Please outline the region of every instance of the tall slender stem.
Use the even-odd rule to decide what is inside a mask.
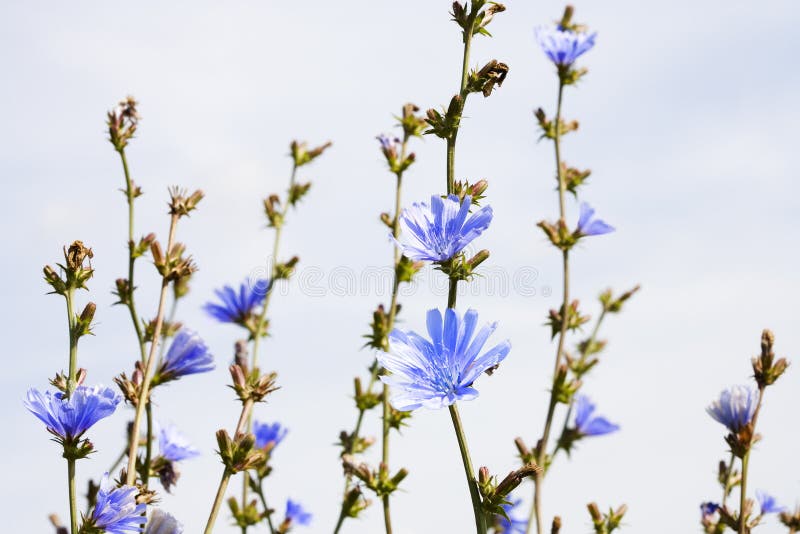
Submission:
[[[562,170],[560,149],[561,121],[561,113],[564,85],[563,80],[559,79],[557,106],[555,121],[555,131],[554,142],[556,170],[558,182],[560,225],[566,225],[566,186]],[[563,292],[561,325],[555,359],[553,375],[555,377],[562,359],[568,323],[569,291],[569,253],[565,248],[562,252],[563,274]],[[534,501],[525,533],[530,533],[532,523],[535,521],[538,534],[544,534],[544,521],[542,515],[541,495],[545,470],[543,469],[535,474],[534,481]],[[556,392],[554,387],[551,392],[547,415],[542,436],[537,445],[537,463],[542,466],[546,465],[546,453],[556,405]]]
[[[146,415],[146,433],[145,456],[142,477],[142,485],[146,488],[149,482],[150,468],[152,457],[153,427],[153,421],[152,406],[150,402],[147,402],[145,407]]]
[[[389,401],[389,386],[383,383],[382,392],[382,463],[388,467],[389,461],[390,426],[389,421],[390,410]],[[400,282],[397,275],[397,268],[402,256],[400,251],[397,247],[393,247],[393,264],[394,269],[391,298],[387,323],[387,332],[391,331],[394,325],[397,311]],[[396,178],[394,213],[392,224],[392,236],[397,239],[400,233],[400,216],[402,201],[402,188],[403,170],[395,172]],[[387,534],[392,534],[390,503],[390,496],[385,494],[382,498],[382,503],[384,519],[384,527]],[[351,454],[362,425],[365,409],[360,407],[357,420],[346,454]],[[374,362],[366,392],[371,393],[380,373],[380,366]],[[410,137],[408,133],[404,133],[400,155],[400,161],[405,161],[407,154],[408,142]],[[341,509],[334,534],[338,533],[346,517],[345,510]],[[346,493],[350,486],[352,475],[348,474],[345,478],[344,492]],[[388,351],[388,338],[382,340],[383,350]]]
[[[68,484],[70,515],[71,534],[78,534],[78,523],[77,500],[75,478],[75,459],[69,458],[71,459],[67,459],[68,471]]]
[[[205,534],[210,534],[212,531],[231,476],[233,474],[227,466],[226,466],[223,472],[207,523],[205,530]],[[234,434],[234,438],[244,430],[248,422],[254,402],[250,397],[243,402],[241,411]]]
[[[747,476],[749,465],[750,450],[748,450],[742,459],[742,474],[740,486],[740,500],[739,519],[738,534],[747,534],[747,526],[745,510],[747,497]]]
[[[67,380],[67,397],[71,396],[77,386],[77,349],[78,335],[76,329],[76,320],[74,310],[74,288],[69,288],[66,293],[65,298],[67,306],[69,333],[69,368]],[[75,458],[67,458],[68,474],[68,495],[70,511],[70,516],[71,534],[78,534],[78,523],[77,500],[75,481]]]
[[[724,484],[722,500],[721,501],[721,507],[725,508],[726,504],[731,488],[730,486],[733,469],[736,457],[734,453],[731,453],[730,459],[727,465]]]
[[[461,100],[459,112],[455,128],[447,140],[447,164],[446,183],[448,195],[454,191],[455,173],[455,151],[461,112],[464,108],[468,94],[467,85],[469,70],[469,58],[474,26],[478,10],[473,9],[468,16],[467,22],[463,30],[463,46],[462,69],[459,92]],[[482,509],[482,502],[467,445],[466,438],[456,404],[454,402],[449,408],[461,455],[473,508],[477,534],[485,534],[487,530],[485,516]],[[452,309],[456,307],[458,279],[449,279],[447,307]]]
[[[592,347],[596,340],[601,326],[607,314],[607,309],[606,311],[605,306],[596,322],[591,334],[585,343],[587,347]],[[565,436],[574,406],[575,400],[573,396],[570,400],[561,431],[561,436]],[[555,445],[552,453],[550,456],[551,463],[556,454],[561,450],[560,445],[561,439]],[[585,353],[581,358],[585,358]]]
[[[258,492],[257,492],[259,496],[266,515],[266,520],[271,534],[275,534],[275,529],[271,517],[271,513],[268,513],[269,509],[264,493],[261,479],[258,482]]]
[[[204,534],[211,534],[225,494],[231,474],[227,467],[224,471],[221,479],[218,488],[204,532]]]
[[[162,279],[162,284],[154,329],[149,354],[147,358],[143,375],[143,380],[131,431],[126,481],[126,485],[134,485],[136,478],[135,464],[138,450],[141,421],[144,414],[145,406],[149,401],[149,393],[153,369],[155,365],[155,357],[164,320],[165,306],[169,281],[165,275]],[[173,248],[178,218],[178,214],[173,214],[171,217],[167,247],[167,254]]]
[[[74,288],[70,287],[67,291],[65,297],[68,317],[69,339],[69,367],[67,381],[67,397],[71,396],[77,386],[77,356],[78,334],[76,330],[76,319],[74,309]]]
[[[461,420],[456,404],[449,405],[449,410],[458,442],[473,508],[477,534],[486,534],[487,530],[481,504],[481,497],[479,491],[477,482],[472,465]]]
[[[273,284],[275,276],[282,231],[289,205],[288,196],[286,202],[283,204],[280,219],[281,223],[276,227],[271,258],[270,257],[272,268],[271,279],[267,288],[263,305],[257,323],[258,327],[258,331],[253,340],[253,351],[251,357],[251,365],[254,369],[257,365],[261,334],[265,325],[268,309],[274,284]],[[298,166],[293,164],[290,180],[289,190],[290,192],[295,183]]]
[[[765,388],[764,386],[759,386],[757,405],[751,422],[752,430],[751,428],[750,439],[746,451],[742,459],[742,464],[740,490],[739,528],[738,530],[739,534],[747,534],[748,530],[746,520],[745,513],[747,497],[747,489],[749,462],[750,455],[756,435],[755,431],[758,418],[762,405]]]
[[[298,166],[294,163],[290,177],[290,182],[286,200],[283,205],[280,217],[280,223],[276,227],[272,251],[271,262],[272,268],[262,308],[257,323],[257,330],[254,336],[253,343],[253,347],[250,364],[252,368],[256,368],[258,363],[258,355],[260,342],[267,318],[267,313],[273,291],[275,278],[277,272],[278,256],[283,227],[286,215],[290,204],[288,200],[288,196],[295,183]],[[242,482],[242,507],[245,507],[249,490],[248,477],[245,475]],[[252,422],[248,414],[247,423],[247,429],[250,430]],[[247,530],[247,525],[241,527],[242,533],[246,534]]]
[[[134,267],[136,258],[134,254],[135,243],[134,240],[134,202],[135,198],[133,185],[124,148],[118,150],[121,160],[125,177],[126,185],[125,191],[128,207],[128,245],[129,249],[128,266],[128,275],[129,293],[126,300],[126,306],[129,311],[134,328],[136,334],[140,352],[140,357],[143,364],[146,362],[146,352],[144,338],[135,304],[134,297],[135,284],[134,279]]]
[[[388,470],[389,462],[389,452],[390,432],[389,417],[390,413],[389,398],[389,386],[384,383],[382,394],[382,462]],[[393,329],[396,316],[400,282],[397,274],[397,270],[401,257],[400,251],[396,245],[393,249],[393,263],[394,271],[392,291],[387,328],[389,332]],[[399,170],[396,174],[395,203],[394,215],[392,223],[392,234],[395,239],[399,238],[400,229],[399,225],[402,194],[402,182],[403,172]],[[390,494],[382,497],[385,533],[392,534],[392,526],[390,508]],[[408,133],[405,133],[401,147],[400,161],[404,161],[407,153]],[[385,350],[389,351],[388,339],[384,338]]]

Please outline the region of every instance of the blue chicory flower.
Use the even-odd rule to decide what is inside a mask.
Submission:
[[[760,491],[756,491],[756,496],[760,509],[760,514],[780,513],[786,510],[786,507],[779,504],[775,497],[765,492]]]
[[[492,208],[488,206],[481,208],[468,218],[472,201],[470,196],[466,196],[461,203],[456,195],[451,195],[444,199],[438,196],[432,196],[430,204],[416,203],[402,211],[400,221],[411,244],[404,245],[394,240],[409,259],[423,261],[441,262],[451,259],[488,228],[493,216]]]
[[[286,505],[285,519],[292,524],[309,525],[313,516],[310,512],[305,511],[301,504],[288,498]]]
[[[499,514],[495,516],[495,522],[494,524],[495,534],[513,534],[517,533],[521,534],[525,534],[527,531],[528,520],[516,518],[512,516],[512,511],[518,507],[522,503],[522,499],[516,499],[508,503],[501,505],[508,518]]]
[[[397,142],[399,142],[399,139],[390,137],[384,134],[379,134],[376,138],[381,146],[382,151],[390,151],[394,149]]]
[[[708,518],[716,513],[720,509],[720,505],[716,503],[710,502],[705,502],[700,504],[701,514],[701,518]]]
[[[182,524],[175,519],[172,515],[157,508],[152,511],[151,516],[144,531],[144,534],[183,534],[184,528]]]
[[[168,351],[162,362],[158,372],[160,382],[177,379],[183,376],[211,371],[215,367],[213,357],[205,343],[196,332],[184,327],[176,334]]]
[[[159,447],[160,455],[169,461],[176,462],[196,457],[200,455],[200,451],[191,445],[186,437],[178,431],[174,424],[161,428],[159,435]]]
[[[737,433],[750,422],[754,414],[756,408],[758,395],[753,388],[739,385],[740,386],[734,386],[721,392],[718,399],[706,408],[707,413],[718,422],[724,425],[733,433]]]
[[[591,34],[564,28],[560,26],[542,26],[535,29],[535,36],[541,48],[550,60],[558,67],[569,67],[582,55],[590,50],[595,45],[596,32]]]
[[[63,441],[73,441],[77,439],[98,421],[111,415],[123,398],[111,388],[99,385],[94,387],[78,386],[68,399],[63,392],[49,392],[42,393],[33,388],[28,390],[25,405],[36,417],[46,424],[48,430]]]
[[[106,472],[103,477],[97,494],[95,507],[88,519],[94,527],[109,534],[124,534],[132,532],[142,532],[142,515],[146,509],[146,504],[136,504],[136,497],[140,490],[134,486],[127,486],[118,487],[109,480],[109,476]]]
[[[592,219],[595,211],[588,203],[584,202],[580,206],[580,214],[579,219],[575,233],[579,236],[593,236],[605,234],[613,232],[616,229],[601,219]]]
[[[277,422],[271,424],[267,423],[262,423],[255,421],[253,425],[253,433],[255,437],[255,447],[262,449],[272,444],[270,449],[273,449],[284,439],[288,432],[288,429]]]
[[[220,289],[214,290],[221,303],[208,302],[203,308],[207,313],[219,321],[244,325],[254,312],[255,308],[261,305],[270,287],[270,280],[262,279],[252,282],[248,279],[239,285],[238,291],[232,287],[227,285]]]
[[[610,422],[604,417],[593,415],[596,409],[596,405],[585,395],[578,395],[576,400],[575,409],[575,426],[577,431],[583,436],[598,436],[612,433],[619,430],[619,426]]]
[[[395,329],[389,335],[390,353],[381,353],[377,356],[379,364],[392,373],[379,377],[383,382],[391,386],[394,393],[391,403],[398,410],[407,411],[421,407],[436,408],[452,405],[458,400],[470,400],[478,397],[478,391],[471,386],[481,373],[498,365],[509,353],[511,345],[508,339],[479,355],[490,334],[496,329],[496,323],[484,325],[473,338],[478,320],[478,313],[470,308],[462,318],[455,310],[448,308],[443,316],[436,308],[427,313],[427,327],[431,342],[413,332],[405,332]]]

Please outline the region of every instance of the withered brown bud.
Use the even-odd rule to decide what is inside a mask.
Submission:
[[[497,493],[504,496],[508,495],[521,484],[525,478],[536,476],[543,469],[534,463],[529,463],[524,466],[516,470],[509,473],[498,485],[496,489]]]
[[[204,196],[203,190],[197,190],[187,197],[187,190],[174,186],[169,189],[171,199],[169,203],[170,210],[169,213],[174,216],[181,217],[186,216],[195,209]]]
[[[595,523],[599,522],[603,522],[603,516],[599,509],[598,505],[593,502],[586,505],[590,515]]]
[[[83,269],[85,260],[93,258],[93,253],[91,248],[85,247],[82,241],[76,240],[69,247],[64,249],[64,254],[68,270],[77,271]]]
[[[56,530],[56,534],[68,534],[68,529],[62,523],[59,517],[55,514],[50,514],[48,518],[52,525]]]

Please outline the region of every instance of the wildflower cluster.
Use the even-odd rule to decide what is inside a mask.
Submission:
[[[289,185],[284,198],[276,194],[270,195],[262,202],[268,225],[275,230],[272,253],[268,259],[271,269],[269,277],[245,280],[236,287],[226,285],[215,291],[217,301],[206,302],[204,309],[209,316],[221,323],[230,323],[242,328],[247,334],[247,338],[236,342],[234,352],[234,364],[229,367],[232,382],[230,386],[235,392],[242,406],[240,417],[232,436],[223,428],[217,432],[218,453],[224,466],[223,476],[206,525],[206,532],[211,532],[215,525],[228,483],[232,475],[239,473],[243,474],[241,499],[229,498],[228,505],[234,522],[243,532],[265,522],[272,533],[287,533],[293,525],[307,525],[312,515],[302,511],[299,505],[290,500],[287,504],[286,519],[277,525],[272,516],[274,510],[268,507],[263,484],[272,471],[270,463],[273,452],[289,431],[279,423],[266,424],[251,420],[255,403],[264,402],[269,395],[278,389],[276,372],[262,372],[257,362],[261,340],[268,335],[268,311],[274,287],[279,280],[288,280],[299,260],[296,255],[284,262],[278,262],[280,240],[290,206],[295,207],[311,188],[311,183],[301,183],[297,181],[298,170],[315,160],[331,146],[330,142],[310,149],[305,142],[291,141],[290,152],[293,163]],[[251,489],[261,501],[247,499]]]
[[[766,389],[775,384],[790,365],[785,358],[776,358],[773,348],[774,336],[770,330],[763,330],[761,338],[761,353],[752,359],[754,385],[735,385],[721,391],[718,397],[705,410],[716,421],[724,426],[728,433],[724,438],[730,450],[729,460],[720,460],[717,479],[722,491],[722,499],[718,502],[711,501],[702,503],[700,520],[703,530],[708,534],[721,534],[729,529],[740,534],[747,534],[770,514],[780,514],[781,521],[791,529],[793,518],[774,496],[761,490],[755,492],[758,509],[757,514],[753,500],[748,495],[748,480],[750,460],[753,445],[762,438],[755,430]],[[728,501],[737,486],[739,490],[738,509]]]
[[[374,154],[392,175],[393,209],[379,214],[392,272],[390,299],[373,308],[363,347],[369,349],[366,371],[353,379],[354,422],[339,433],[337,450],[345,484],[337,502],[336,534],[365,512],[374,500],[380,503],[385,534],[393,533],[393,500],[409,476],[429,477],[390,462],[390,449],[418,409],[448,410],[469,495],[476,534],[560,534],[563,520],[544,509],[543,484],[559,457],[572,459],[590,441],[619,432],[622,426],[586,393],[589,375],[601,362],[608,343],[599,336],[606,317],[620,313],[639,289],[599,292],[593,317],[571,293],[571,264],[582,247],[616,231],[585,199],[591,171],[563,161],[562,139],[579,130],[579,121],[562,116],[565,93],[589,73],[580,63],[598,42],[598,34],[573,21],[574,9],[568,5],[559,21],[535,28],[533,37],[557,76],[556,111],[535,110],[540,140],[554,147],[558,214],[536,224],[561,259],[563,287],[559,304],[548,311],[543,323],[556,347],[541,433],[512,441],[520,463],[504,477],[473,461],[458,404],[479,399],[483,375],[503,374],[512,345],[496,322],[458,301],[462,290],[485,270],[491,251],[476,246],[489,236],[495,214],[486,177],[456,177],[457,143],[468,102],[498,94],[511,72],[508,64],[493,58],[472,66],[472,44],[476,36],[491,37],[490,26],[506,8],[496,1],[453,1],[451,15],[461,37],[460,82],[443,106],[422,112],[411,102],[402,106],[394,132],[377,134]],[[127,154],[142,125],[138,101],[129,96],[106,114],[107,137],[122,165],[127,212],[126,273],[114,281],[115,304],[129,316],[133,334],[117,351],[133,359],[114,380],[119,390],[91,382],[89,370],[79,366],[79,341],[92,334],[98,307],[92,302],[77,302],[93,281],[95,251],[78,239],[63,248],[63,260],[42,270],[49,292],[63,298],[67,309],[68,361],[50,378],[51,389],[28,388],[22,405],[43,424],[67,464],[68,527],[54,514],[49,517],[58,534],[183,534],[183,523],[158,506],[165,493],[178,493],[181,471],[204,452],[158,411],[159,386],[186,388],[191,376],[215,370],[215,357],[201,335],[180,320],[177,312],[188,293],[198,264],[178,237],[178,224],[196,213],[206,194],[175,186],[168,189],[167,235],[135,232],[135,208],[144,191],[133,179]],[[265,271],[217,288],[201,308],[208,317],[234,331],[228,385],[239,408],[238,418],[214,433],[222,474],[209,509],[202,511],[206,534],[218,527],[223,504],[227,504],[230,524],[246,533],[288,534],[312,524],[313,516],[287,489],[277,507],[274,469],[294,435],[279,417],[262,417],[258,410],[282,387],[265,356],[275,288],[291,280],[300,259],[279,248],[288,222],[310,195],[313,183],[300,176],[332,146],[330,141],[316,146],[294,140],[288,145],[292,169],[284,192],[269,194],[258,203],[274,239],[265,254]],[[756,431],[766,392],[788,371],[789,361],[774,354],[775,335],[764,329],[759,353],[751,359],[752,383],[724,388],[705,410],[722,427],[727,457],[719,462],[716,473],[721,495],[700,505],[700,525],[705,534],[749,534],[772,516],[791,532],[800,532],[800,509],[791,511],[774,494],[749,487],[751,457],[762,436]],[[97,450],[91,438],[96,424],[115,415],[124,403],[133,408],[122,455],[109,471],[94,469],[80,514],[76,469]],[[403,201],[403,181],[420,165],[410,143],[426,134],[444,140],[446,167],[445,179],[415,203]],[[404,302],[402,319],[412,326],[399,328],[401,289],[425,268],[448,283],[447,301],[423,315],[414,302]],[[585,505],[594,534],[609,534],[623,528],[627,505],[603,508],[593,501]],[[140,260],[149,256],[149,277],[156,282],[155,316],[139,313]],[[517,490],[530,481],[534,488],[529,503]],[[445,492],[453,491],[449,481],[429,479]],[[376,443],[382,451],[373,458],[369,454]]]

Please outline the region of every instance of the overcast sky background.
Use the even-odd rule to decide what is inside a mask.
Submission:
[[[337,291],[346,275],[389,264],[392,249],[376,216],[392,206],[393,184],[373,136],[389,130],[404,101],[425,108],[446,104],[458,86],[461,42],[446,1],[409,0],[402,2],[146,2],[131,6],[105,2],[57,3],[6,1],[0,7],[1,83],[0,174],[7,189],[0,202],[4,254],[2,319],[6,368],[0,379],[6,437],[0,444],[5,469],[0,494],[7,532],[49,532],[48,512],[67,517],[65,463],[43,427],[21,404],[27,387],[47,388],[47,379],[68,364],[64,300],[46,294],[40,267],[61,260],[61,246],[80,238],[96,252],[90,298],[98,304],[96,337],[81,340],[80,365],[89,369],[89,383],[110,383],[114,375],[130,369],[137,355],[127,312],[111,305],[113,280],[125,274],[126,215],[120,161],[105,137],[104,113],[127,93],[141,100],[141,127],[128,152],[133,176],[146,192],[137,203],[136,232],[166,234],[166,186],[202,188],[208,197],[178,231],[201,268],[178,315],[203,335],[217,356],[218,369],[157,390],[157,419],[176,423],[204,453],[184,466],[176,491],[162,502],[192,533],[201,531],[221,473],[213,435],[218,428],[233,428],[238,411],[226,371],[238,330],[214,323],[199,310],[215,287],[239,281],[264,265],[274,235],[265,229],[260,199],[287,186],[289,140],[335,141],[329,153],[299,174],[315,185],[287,225],[282,255],[300,254],[305,273],[322,273],[310,290],[296,280],[272,301],[272,337],[264,344],[263,363],[277,371],[282,389],[256,410],[257,419],[287,423],[291,433],[276,452],[267,494],[282,514],[286,497],[298,499],[316,515],[309,532],[331,532],[337,515],[342,481],[335,440],[354,423],[352,379],[373,357],[359,346],[378,297],[373,288]],[[698,532],[698,504],[719,497],[714,470],[726,451],[722,429],[703,409],[727,385],[747,382],[762,327],[775,329],[778,353],[798,360],[798,265],[797,105],[800,9],[795,2],[638,2],[611,0],[604,2],[577,1],[577,19],[599,31],[598,45],[580,62],[591,70],[579,87],[566,90],[564,114],[581,121],[581,130],[564,141],[565,161],[594,171],[584,196],[618,232],[586,241],[573,256],[573,293],[594,314],[599,291],[644,286],[622,315],[609,318],[602,335],[611,344],[584,389],[623,431],[582,443],[569,462],[559,457],[545,485],[545,512],[563,515],[565,534],[591,531],[585,503],[628,504],[627,533]],[[460,297],[459,308],[476,307],[484,319],[500,321],[494,341],[509,337],[515,347],[497,374],[478,381],[481,397],[460,405],[474,462],[502,475],[517,465],[512,439],[520,434],[531,444],[541,432],[554,351],[543,319],[560,297],[560,259],[534,224],[557,215],[551,144],[538,142],[533,108],[553,110],[557,82],[552,68],[535,45],[532,28],[560,16],[562,2],[510,0],[490,28],[495,37],[475,39],[472,66],[497,58],[511,66],[507,83],[490,98],[470,97],[459,139],[457,177],[488,178],[495,221],[477,245],[493,251],[486,269],[513,274],[535,270],[534,295],[498,291]],[[470,532],[473,517],[448,412],[420,410],[392,447],[392,465],[412,471],[393,500],[396,533]],[[790,507],[800,501],[800,459],[797,455],[798,370],[793,367],[768,394],[759,426],[764,438],[753,455],[750,488],[769,490]],[[406,200],[422,200],[444,189],[444,143],[430,136],[413,144],[419,160],[407,175]],[[89,432],[99,452],[78,464],[79,486],[107,469],[120,450],[127,407]],[[404,326],[422,330],[427,308],[445,306],[445,293],[426,282],[402,300]],[[154,315],[157,277],[149,262],[138,263],[138,301],[141,314]],[[380,532],[381,510],[374,505],[360,521],[347,521],[344,532]],[[215,532],[236,532],[224,509]],[[786,532],[773,517],[758,532]],[[364,428],[378,432],[375,415]],[[518,493],[529,501],[530,484]]]

